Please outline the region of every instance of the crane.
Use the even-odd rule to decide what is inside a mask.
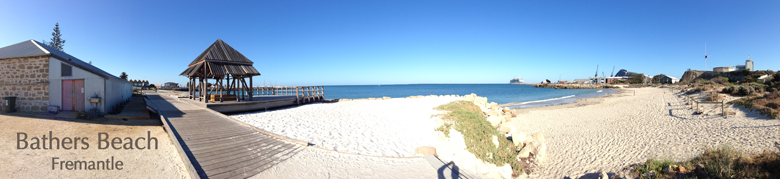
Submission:
[[[613,66],[613,69],[611,74],[610,77],[614,77],[614,72],[615,66]]]
[[[595,77],[598,77],[598,66],[600,65],[597,65],[597,69],[595,75]]]

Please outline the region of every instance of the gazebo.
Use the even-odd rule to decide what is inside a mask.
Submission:
[[[252,76],[257,76],[262,75],[252,66],[253,62],[220,39],[218,39],[193,61],[189,64],[187,69],[180,74],[180,76],[186,76],[189,80],[189,99],[197,99],[206,103],[210,100],[215,101],[233,100],[240,101],[247,97],[252,101]],[[208,85],[210,79],[214,79],[214,86]],[[246,78],[250,78],[248,84]],[[196,91],[199,92],[196,96]]]

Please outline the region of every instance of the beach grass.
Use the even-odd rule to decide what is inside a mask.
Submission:
[[[727,145],[725,145],[715,148],[708,148],[702,153],[694,158],[680,163],[676,163],[669,159],[650,159],[636,167],[632,174],[641,178],[645,178],[642,174],[646,172],[654,171],[658,173],[650,178],[678,178],[682,176],[685,178],[721,178],[728,179],[735,178],[739,179],[746,178],[776,178],[780,177],[780,152],[765,151],[761,153],[753,155],[749,155],[741,152]],[[687,170],[683,172],[673,167],[672,172],[665,172],[664,169],[673,165],[684,167]],[[697,171],[696,169],[699,164],[703,166]],[[780,144],[775,145],[780,151]]]
[[[522,170],[520,164],[515,161],[517,154],[517,150],[513,143],[504,137],[496,128],[492,127],[483,115],[481,109],[471,102],[465,101],[456,101],[442,105],[436,108],[437,109],[451,112],[443,115],[443,119],[453,122],[455,129],[463,134],[467,150],[481,160],[492,163],[498,166],[502,166],[508,164],[513,168],[513,176],[517,176]],[[493,136],[498,136],[499,140],[499,147],[495,147],[495,145],[492,141]]]
[[[766,116],[772,119],[778,119],[778,116],[780,116],[780,92],[775,92],[762,96],[757,96],[747,97],[729,102],[729,104],[736,104],[740,107],[746,108],[752,111],[755,110],[761,114]]]

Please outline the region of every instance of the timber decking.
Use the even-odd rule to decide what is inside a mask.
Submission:
[[[147,104],[156,110],[161,114],[163,122],[169,130],[169,134],[174,135],[178,149],[187,155],[182,157],[185,164],[191,163],[191,166],[187,166],[188,170],[194,170],[193,178],[245,178],[253,176],[295,155],[306,147],[276,139],[259,132],[251,127],[208,109],[180,101],[175,98],[149,93],[147,97]]]

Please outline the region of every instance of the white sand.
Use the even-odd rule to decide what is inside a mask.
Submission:
[[[291,158],[251,178],[401,178],[405,179],[428,178],[437,178],[437,172],[425,159],[421,158],[407,159],[409,158],[389,158],[365,156],[346,154],[314,148],[306,148]]]
[[[693,115],[694,111],[685,106],[683,100],[666,89],[654,88],[636,89],[636,96],[633,96],[633,89],[629,89],[612,97],[598,98],[603,102],[592,105],[577,107],[577,104],[546,107],[521,112],[510,124],[526,134],[543,133],[547,141],[548,160],[535,178],[592,178],[597,177],[599,171],[604,171],[611,175],[628,165],[645,161],[650,157],[669,158],[679,161],[688,159],[703,151],[706,146],[717,146],[723,144],[728,144],[740,150],[750,153],[756,153],[766,149],[775,150],[771,142],[780,141],[780,120],[770,120],[754,112],[732,108],[737,114],[728,118],[721,117],[720,108],[713,105],[701,105],[707,108],[704,115]]]
[[[432,108],[449,102],[462,99],[455,97],[423,97],[425,98],[352,101],[333,103],[322,103],[305,105],[265,112],[259,112],[231,115],[231,117],[274,133],[311,143],[318,147],[348,153],[375,156],[404,157],[414,156],[414,151],[417,147],[426,146],[433,146],[436,142],[435,127],[435,120],[432,115],[442,113]]]

